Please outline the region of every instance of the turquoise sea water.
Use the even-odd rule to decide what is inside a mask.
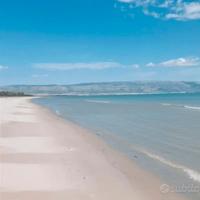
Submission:
[[[34,102],[47,107],[62,117],[77,123],[82,126],[91,130],[98,135],[115,148],[123,152],[136,162],[143,168],[150,171],[160,178],[164,184],[168,184],[171,191],[175,191],[184,195],[191,199],[200,199],[200,94],[158,94],[154,95],[139,95],[83,96],[52,96],[34,99]]]

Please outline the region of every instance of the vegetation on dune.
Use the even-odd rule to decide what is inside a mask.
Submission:
[[[31,96],[29,95],[28,95],[22,92],[14,92],[4,91],[0,91],[0,97],[9,97],[22,96]]]

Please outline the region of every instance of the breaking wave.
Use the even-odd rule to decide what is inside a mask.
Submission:
[[[110,101],[96,100],[86,100],[86,102],[92,103],[96,103],[109,104],[110,102]]]
[[[168,166],[176,169],[181,170],[191,179],[195,181],[200,183],[200,172],[194,170],[189,168],[182,165],[181,165],[174,163],[173,162],[166,159],[157,155],[150,153],[144,150],[138,150],[147,156],[164,164]]]
[[[172,106],[172,104],[168,103],[161,103],[161,105],[166,106]]]
[[[184,108],[189,109],[195,110],[199,110],[200,112],[200,107],[195,106],[191,106],[185,105]]]

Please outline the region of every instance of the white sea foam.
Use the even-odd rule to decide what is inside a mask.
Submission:
[[[200,112],[200,107],[195,106],[191,106],[185,105],[184,108],[189,109],[195,110],[199,110]]]
[[[63,93],[59,94],[61,93],[50,94],[46,93],[47,94],[37,94],[35,95],[42,96],[125,96],[134,95],[138,96],[143,95],[159,95],[176,94],[184,94],[187,92],[147,92],[149,93],[145,92],[98,92],[88,93],[76,92],[73,92],[69,93]]]
[[[117,136],[110,133],[109,132],[109,136],[113,139],[117,140],[119,143],[123,143],[123,144],[128,146],[134,150],[138,152],[142,153],[148,157],[154,160],[161,162],[161,163],[166,165],[170,167],[175,169],[180,170],[186,174],[188,178],[192,179],[192,180],[200,183],[200,172],[197,171],[185,166],[175,163],[160,156],[149,152],[145,150],[138,147],[134,146],[129,143],[127,143],[127,141],[122,139],[122,138]]]
[[[200,112],[200,107],[196,106],[183,105],[179,104],[175,104],[165,103],[161,103],[162,106],[168,106],[181,107],[187,109],[195,110],[199,110]]]
[[[194,170],[182,165],[177,164],[164,158],[159,156],[140,149],[139,151],[146,155],[147,156],[164,164],[170,167],[181,170],[191,179],[200,183],[200,172]]]
[[[185,167],[184,172],[188,174],[190,178],[198,182],[200,182],[200,173],[190,169],[186,168]]]
[[[161,103],[161,105],[166,106],[171,106],[173,104],[167,103]]]
[[[101,103],[106,104],[110,103],[110,101],[96,100],[86,100],[86,102],[93,103]]]

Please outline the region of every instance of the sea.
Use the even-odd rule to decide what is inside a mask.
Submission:
[[[162,193],[174,192],[179,193],[192,200],[200,200],[200,94],[191,94],[183,93],[181,94],[154,94],[100,95],[74,95],[46,96],[32,100],[36,103],[46,107],[51,110],[56,114],[81,126],[88,129],[103,139],[107,143],[117,150],[122,152],[135,162],[142,168],[152,173],[160,179],[163,184],[160,189]]]

